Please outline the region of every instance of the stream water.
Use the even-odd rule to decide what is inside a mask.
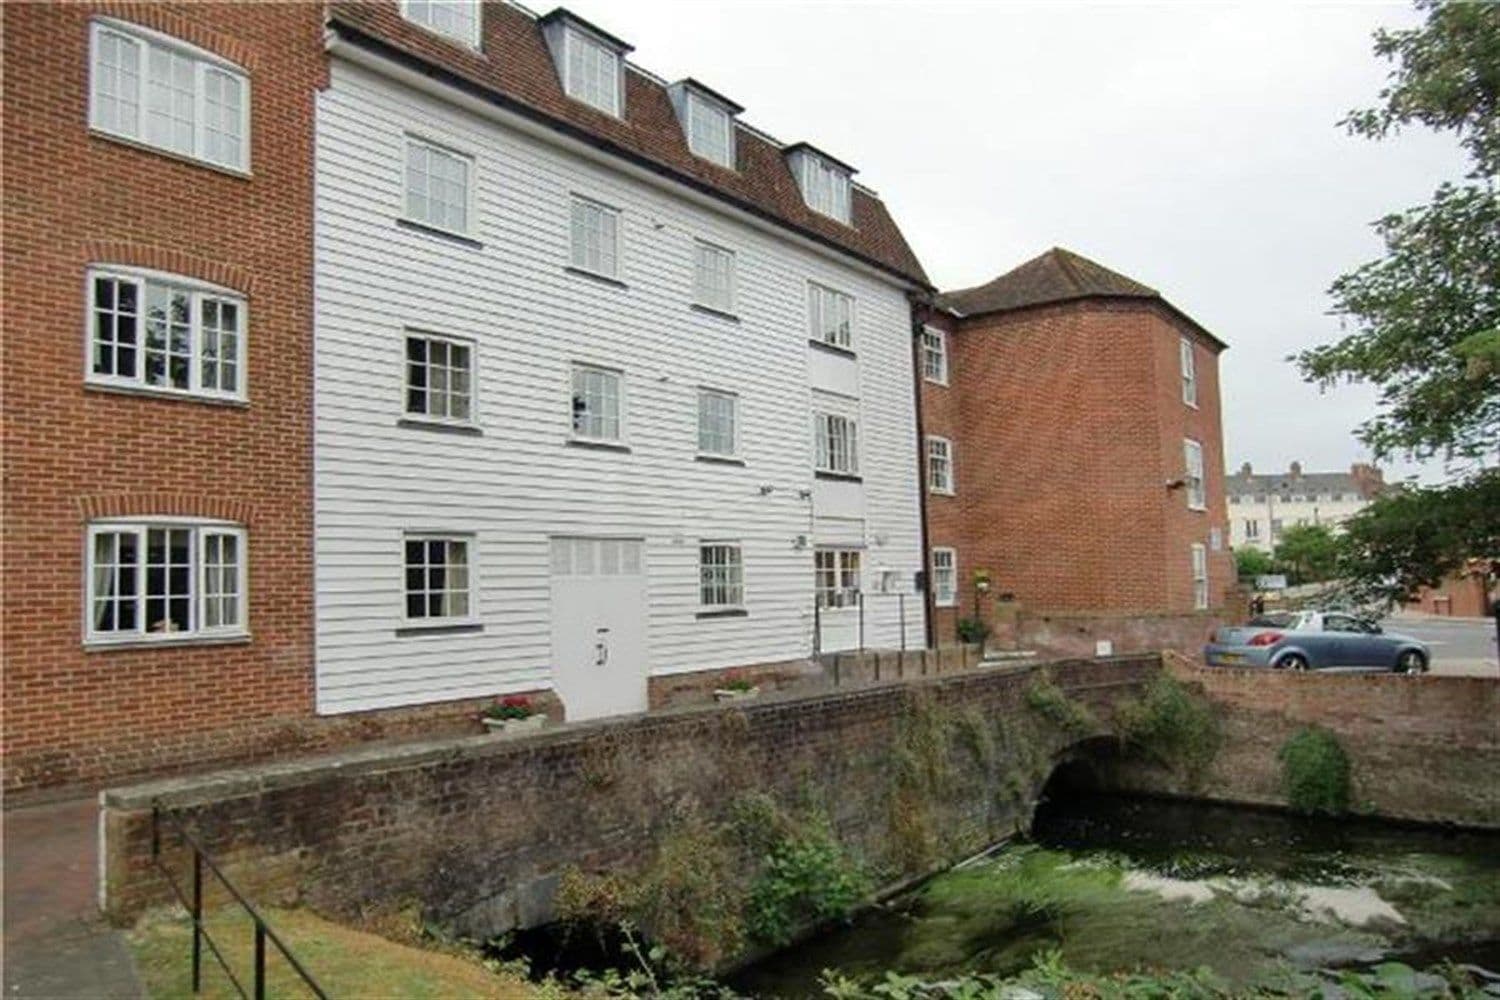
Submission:
[[[982,860],[942,875],[842,927],[764,960],[733,978],[731,985],[748,996],[786,999],[820,997],[819,978],[825,968],[872,980],[889,970],[935,978],[967,971],[1008,974],[1024,969],[1043,951],[1057,949],[1071,967],[1098,972],[1151,968],[1207,968],[1239,986],[1283,984],[1294,971],[1364,966],[1395,959],[1420,968],[1451,960],[1500,971],[1500,836],[1392,826],[1352,820],[1310,820],[1250,809],[1054,790],[1038,811],[1030,841],[1011,843]]]

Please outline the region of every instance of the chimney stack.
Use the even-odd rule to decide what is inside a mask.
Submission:
[[[1383,472],[1379,467],[1366,463],[1353,463],[1350,468],[1350,473],[1361,496],[1367,498],[1373,497],[1384,491],[1385,487]]]
[[[1252,465],[1248,461],[1242,464],[1240,471],[1240,475],[1247,478],[1252,475]]]
[[[1291,477],[1296,478],[1302,476],[1302,467],[1300,461],[1293,461],[1290,465],[1290,473]]]

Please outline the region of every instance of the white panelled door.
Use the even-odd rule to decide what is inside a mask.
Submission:
[[[566,720],[574,721],[645,711],[647,704],[646,581],[642,557],[643,541],[637,538],[552,537],[551,542],[551,607],[552,669],[555,689],[564,706]]]

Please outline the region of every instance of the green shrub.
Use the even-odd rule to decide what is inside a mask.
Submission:
[[[1306,813],[1339,814],[1347,810],[1350,794],[1350,763],[1347,755],[1336,736],[1322,727],[1310,726],[1301,729],[1286,741],[1278,753],[1282,766],[1284,787],[1288,803],[1295,810]]]
[[[990,626],[978,617],[963,617],[957,623],[956,628],[959,639],[966,644],[980,644],[986,641],[991,633]]]
[[[775,846],[750,890],[746,908],[746,926],[756,939],[775,946],[785,945],[799,928],[811,924],[848,916],[870,891],[870,882],[860,866],[847,855],[826,826],[810,825],[807,829]]]
[[[1126,701],[1118,707],[1115,719],[1117,733],[1127,746],[1166,766],[1182,770],[1194,783],[1201,781],[1222,744],[1222,734],[1217,717],[1205,701],[1192,695],[1187,687],[1170,676],[1160,675],[1151,681],[1142,698]]]

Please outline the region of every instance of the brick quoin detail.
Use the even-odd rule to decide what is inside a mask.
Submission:
[[[248,297],[253,294],[255,283],[254,275],[247,269],[223,260],[214,260],[194,255],[176,248],[129,241],[90,240],[85,245],[87,261],[90,265],[106,265],[110,264],[146,268],[198,279],[236,291]]]
[[[85,521],[107,518],[139,516],[172,516],[209,518],[234,522],[248,528],[253,526],[253,506],[247,502],[219,496],[159,493],[119,494],[81,497],[78,502],[80,513]]]
[[[189,43],[223,58],[252,73],[258,68],[260,61],[254,49],[241,43],[234,37],[215,30],[201,23],[170,12],[166,4],[154,3],[103,2],[97,5],[95,13],[156,30],[175,39]]]

